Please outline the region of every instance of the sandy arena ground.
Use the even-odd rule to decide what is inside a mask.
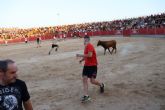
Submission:
[[[105,83],[105,93],[100,95],[98,86],[89,85],[89,94],[93,100],[91,102],[83,104],[80,101],[80,97],[83,95],[82,90],[81,74],[83,65],[78,63],[79,59],[76,58],[76,53],[83,53],[83,39],[71,39],[64,41],[58,42],[60,47],[58,52],[53,51],[51,55],[47,55],[51,45],[51,41],[42,42],[42,48],[36,48],[36,43],[22,44],[13,45],[5,46],[0,46],[0,59],[4,59],[9,58],[15,60],[17,63],[19,68],[18,75],[20,79],[26,81],[31,97],[32,102],[33,104],[34,110],[165,110],[165,38],[161,38],[133,37],[129,38],[119,37],[95,37],[91,39],[91,40],[95,47],[97,52],[99,65],[98,66],[98,74],[97,79]],[[98,39],[104,40],[108,40],[113,39],[117,40],[117,54],[110,55],[107,51],[107,55],[103,55],[103,48],[96,46]]]

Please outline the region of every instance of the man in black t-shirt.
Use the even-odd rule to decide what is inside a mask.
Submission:
[[[30,100],[30,96],[26,85],[24,81],[17,79],[17,70],[18,70],[16,65],[14,61],[10,60],[0,60],[0,110],[23,110],[22,103],[24,106],[25,110],[33,110],[32,105]]]

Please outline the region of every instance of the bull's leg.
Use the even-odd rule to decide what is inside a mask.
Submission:
[[[117,44],[114,45],[115,52],[115,54],[117,50],[116,45]]]
[[[115,49],[115,54],[116,52],[116,46],[114,46],[112,50],[112,54]]]
[[[113,47],[112,52],[113,54],[114,49]]]
[[[104,56],[106,53],[106,49],[104,49]]]
[[[112,56],[112,53],[108,47],[108,49],[109,52]]]
[[[117,50],[116,46],[115,45],[114,49],[115,47],[115,54]]]

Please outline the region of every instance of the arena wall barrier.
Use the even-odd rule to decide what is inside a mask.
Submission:
[[[138,35],[165,35],[165,28],[144,28],[139,29],[134,29],[118,30],[114,30],[104,31],[100,31],[88,32],[87,34],[90,36],[98,36],[113,35],[121,35],[125,36]],[[75,36],[82,37],[85,35],[85,32],[76,32],[72,33],[70,32],[66,34],[66,35],[67,38],[71,38]],[[8,43],[15,43],[24,42],[25,39],[23,38],[18,38],[14,39],[8,40]],[[41,37],[42,40],[46,40],[53,39],[53,36],[51,35],[46,35]],[[35,41],[36,39],[36,37],[34,36],[30,36],[28,39],[28,41]],[[58,35],[55,37],[60,38],[62,36],[63,38],[63,34],[59,34],[61,35]],[[0,44],[5,44],[5,41],[1,40],[0,39]]]

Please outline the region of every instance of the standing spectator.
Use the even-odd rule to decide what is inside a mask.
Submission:
[[[28,42],[28,36],[26,35],[24,40],[25,40],[26,45]]]
[[[41,36],[38,35],[36,40],[37,42],[37,48],[40,47],[41,47]]]
[[[5,39],[5,45],[8,46],[8,41],[9,40]]]
[[[17,66],[14,61],[10,60],[2,60],[4,61],[0,61],[0,110],[23,110],[22,103],[23,103],[25,110],[33,110],[32,105],[30,100],[30,96],[26,86],[25,82],[19,79],[17,79]]]

